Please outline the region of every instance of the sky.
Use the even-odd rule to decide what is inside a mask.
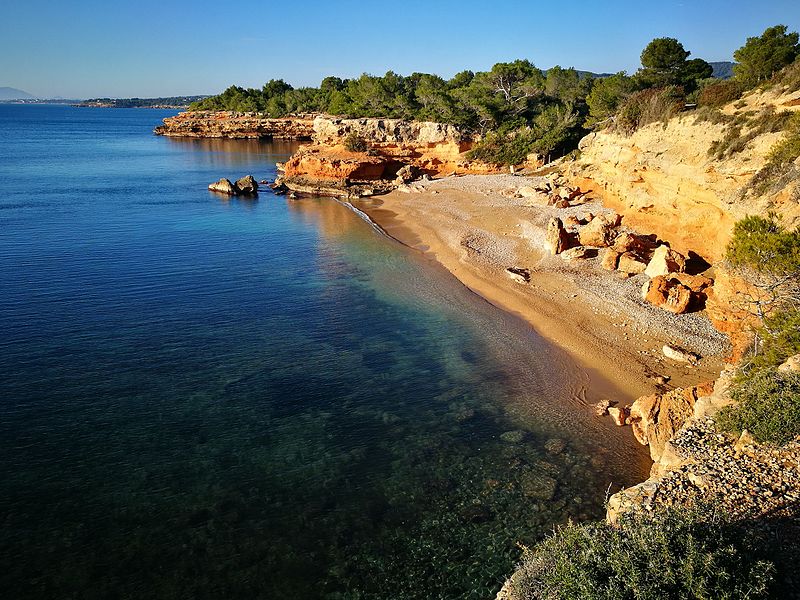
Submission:
[[[485,71],[496,63],[525,57],[542,69],[558,65],[597,72],[636,71],[641,51],[653,37],[676,37],[694,56],[710,61],[732,60],[733,53],[749,37],[761,34],[766,27],[783,23],[793,31],[800,31],[800,0],[709,0],[605,1],[429,0],[373,1],[300,0],[264,1],[250,0],[174,2],[169,0],[7,0],[0,14],[0,86],[16,87],[40,97],[147,97],[218,93],[232,84],[258,88],[271,78],[282,78],[294,86],[317,85],[324,76],[354,77],[363,73],[382,74],[389,70],[405,75],[414,72],[436,73],[447,78],[462,70]]]

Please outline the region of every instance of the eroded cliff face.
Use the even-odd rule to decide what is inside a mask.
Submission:
[[[797,183],[770,195],[755,197],[747,192],[747,186],[764,163],[772,147],[783,137],[782,133],[758,134],[739,151],[719,160],[708,152],[713,143],[724,138],[728,130],[725,124],[702,120],[696,113],[689,112],[667,122],[648,125],[628,136],[608,131],[592,133],[581,141],[581,159],[568,168],[569,178],[582,189],[590,189],[601,197],[606,205],[621,214],[628,227],[655,233],[682,253],[696,252],[711,263],[722,259],[735,222],[748,214],[764,214],[769,210],[777,210],[788,227],[800,223],[800,194]],[[722,112],[733,117],[770,108],[776,112],[799,110],[800,91],[783,96],[774,92],[748,95],[743,102],[725,107]],[[743,126],[742,135],[748,134],[748,127]]]
[[[301,115],[282,118],[266,118],[254,113],[241,113],[229,111],[187,111],[172,117],[165,118],[163,124],[155,128],[154,132],[158,135],[175,137],[250,139],[258,138],[273,139],[311,140],[313,132],[314,115]]]
[[[313,189],[336,190],[345,193],[347,187],[355,182],[392,181],[403,167],[411,166],[419,173],[431,176],[441,176],[457,173],[483,174],[497,172],[497,167],[467,159],[465,153],[472,148],[473,142],[453,126],[440,123],[371,118],[359,119],[345,119],[327,116],[317,116],[313,121],[312,144],[301,148],[286,164],[283,182],[291,189],[306,191]],[[355,152],[345,149],[345,141],[349,136],[354,136],[364,143],[367,151]]]

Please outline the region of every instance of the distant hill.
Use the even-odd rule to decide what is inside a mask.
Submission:
[[[25,91],[10,87],[0,87],[0,101],[11,100],[26,100],[33,99],[36,97],[26,92]]]
[[[726,61],[719,62],[709,62],[713,69],[712,77],[723,79],[728,79],[733,77],[733,70],[734,62]]]

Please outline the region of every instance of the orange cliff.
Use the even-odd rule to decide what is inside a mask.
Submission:
[[[472,147],[473,141],[453,126],[439,123],[372,118],[347,119],[318,115],[313,122],[313,144],[300,148],[285,165],[285,172],[282,181],[288,188],[296,191],[347,194],[354,184],[369,184],[369,191],[388,189],[403,167],[412,167],[416,173],[432,176],[442,176],[458,173],[493,173],[499,171],[496,166],[467,159],[466,154]],[[360,152],[348,151],[345,147],[345,140],[352,136],[365,144],[366,151]]]
[[[755,319],[747,310],[746,296],[754,291],[725,269],[724,256],[736,222],[746,216],[775,212],[787,228],[800,226],[800,181],[796,178],[780,188],[756,196],[750,186],[751,179],[764,165],[771,150],[784,136],[783,132],[760,132],[749,127],[761,113],[800,110],[800,91],[786,94],[775,90],[766,92],[752,92],[740,102],[723,107],[722,113],[746,122],[739,135],[747,141],[740,150],[719,158],[709,151],[713,144],[728,134],[728,126],[699,118],[694,112],[685,113],[665,123],[650,124],[629,135],[604,130],[590,134],[581,141],[579,159],[565,168],[564,175],[572,184],[601,198],[605,205],[620,214],[626,227],[653,233],[684,255],[695,253],[714,266],[714,287],[708,290],[707,313],[717,329],[729,335],[734,348],[731,360],[737,360],[747,346]]]

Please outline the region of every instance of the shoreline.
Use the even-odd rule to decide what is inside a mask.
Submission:
[[[354,208],[363,212],[390,237],[441,265],[473,292],[495,306],[522,319],[540,335],[568,354],[585,374],[589,382],[582,402],[590,411],[599,399],[616,400],[620,406],[631,403],[640,396],[664,391],[665,386],[657,384],[656,376],[669,376],[668,390],[716,379],[722,366],[722,333],[716,341],[720,351],[703,359],[697,367],[667,360],[659,351],[663,343],[674,343],[681,335],[679,322],[703,317],[670,315],[659,309],[644,307],[647,312],[659,311],[662,322],[674,321],[676,331],[653,331],[663,326],[639,330],[633,304],[624,302],[620,306],[597,295],[599,290],[588,290],[583,283],[596,277],[599,287],[618,279],[614,274],[600,271],[596,264],[576,272],[566,269],[561,258],[548,256],[534,243],[539,232],[532,231],[530,222],[548,218],[548,209],[503,197],[500,188],[514,182],[518,185],[530,184],[534,179],[504,175],[482,175],[428,181],[407,193],[396,191],[378,198],[356,201]],[[522,285],[503,272],[507,267],[524,267],[531,271],[530,284]],[[470,180],[466,190],[460,183]],[[479,238],[478,245],[472,244],[472,238]]]

